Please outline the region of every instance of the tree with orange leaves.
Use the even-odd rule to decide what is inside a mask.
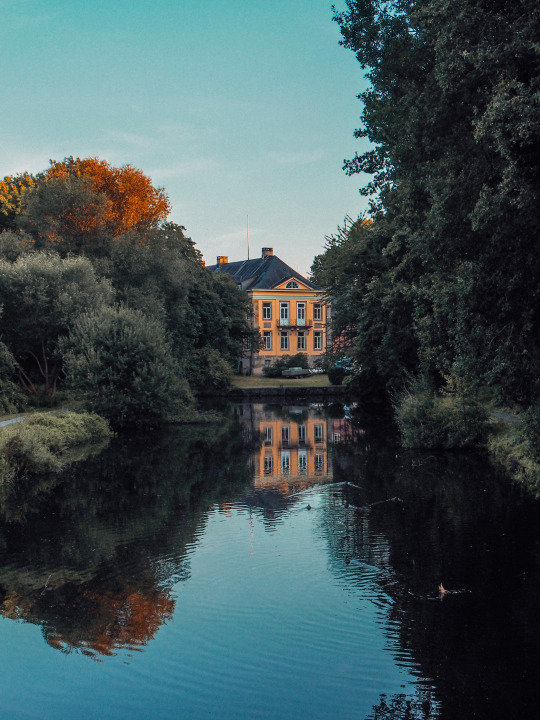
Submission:
[[[106,229],[116,237],[129,230],[143,230],[155,227],[166,218],[171,209],[170,202],[163,188],[154,187],[150,178],[140,170],[128,164],[118,167],[114,167],[104,160],[94,157],[84,159],[69,157],[60,162],[50,160],[50,168],[42,174],[44,179],[67,178],[74,176],[88,178],[95,193],[107,196],[109,203],[105,218]]]

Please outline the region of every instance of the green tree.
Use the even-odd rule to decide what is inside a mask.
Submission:
[[[177,414],[192,401],[190,391],[173,356],[163,325],[156,319],[145,316],[142,312],[123,306],[115,308],[106,306],[79,316],[74,322],[69,337],[62,339],[61,348],[69,386],[85,394],[89,408],[108,419],[115,428],[154,425]]]
[[[13,263],[0,259],[0,303],[4,309],[1,326],[3,339],[16,360],[20,383],[31,394],[39,393],[39,384],[44,384],[44,394],[54,396],[62,364],[57,347],[59,338],[67,334],[76,317],[90,308],[98,308],[113,301],[114,292],[109,281],[98,279],[88,258],[78,257],[61,258],[57,253],[41,251],[22,255]]]
[[[430,374],[455,373],[473,382],[488,382],[506,399],[524,402],[539,395],[540,317],[538,310],[540,255],[537,251],[540,223],[538,204],[540,105],[538,62],[540,11],[535,0],[453,0],[347,0],[345,12],[335,14],[346,47],[354,51],[370,83],[360,97],[363,102],[362,127],[356,134],[369,140],[372,148],[345,163],[347,173],[367,172],[372,178],[361,191],[372,198],[372,215],[389,239],[382,252],[404,284],[407,292],[394,296],[394,304],[405,296],[413,306],[411,326],[419,344],[419,368]]]

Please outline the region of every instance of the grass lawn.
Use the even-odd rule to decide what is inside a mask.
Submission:
[[[262,376],[255,375],[249,376],[234,376],[232,380],[232,386],[243,389],[258,388],[293,387],[331,387],[327,374],[317,374],[302,378],[269,378]]]

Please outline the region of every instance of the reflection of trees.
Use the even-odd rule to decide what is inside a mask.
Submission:
[[[438,708],[433,703],[431,695],[426,692],[422,692],[418,699],[408,697],[404,695],[395,695],[389,698],[385,695],[381,695],[380,703],[373,707],[373,713],[367,716],[365,720],[431,720],[438,717]]]
[[[476,454],[428,456],[396,451],[367,438],[355,446],[334,446],[334,482],[348,482],[331,494],[321,520],[326,523],[333,565],[337,573],[349,562],[348,572],[357,575],[359,585],[367,562],[375,568],[371,577],[392,600],[384,620],[389,639],[398,656],[409,653],[420,677],[431,678],[438,701],[426,715],[419,697],[382,699],[372,718],[476,717],[483,718],[528,716],[540,701],[540,690],[535,675],[540,652],[531,648],[531,639],[540,636],[540,622],[537,611],[540,576],[537,531],[540,520],[540,507],[518,487],[495,475],[484,457]],[[452,589],[465,591],[439,599],[437,589],[440,582]],[[403,502],[379,502],[398,496]]]
[[[101,455],[67,471],[56,481],[26,498],[25,515],[9,515],[10,506],[4,508],[4,515],[12,518],[0,528],[0,547],[9,563],[0,568],[0,611],[4,616],[42,625],[45,638],[50,645],[68,652],[76,649],[90,655],[110,655],[120,648],[140,648],[153,638],[161,624],[171,616],[174,606],[171,590],[174,583],[187,576],[186,545],[194,541],[210,505],[221,498],[237,492],[251,481],[239,426],[230,421],[217,425],[176,428],[165,434],[138,436],[116,439]]]

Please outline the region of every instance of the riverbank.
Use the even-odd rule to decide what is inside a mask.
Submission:
[[[322,401],[345,398],[349,394],[346,386],[339,386],[331,384],[326,374],[317,374],[302,378],[270,378],[262,376],[235,376],[231,382],[231,386],[225,394],[229,398],[233,400],[254,400],[277,399],[284,402],[290,399],[318,400]]]
[[[35,413],[24,417],[24,421],[11,422],[0,429],[0,484],[9,484],[19,478],[38,473],[51,472],[58,472],[71,462],[82,459],[92,452],[92,447],[102,447],[113,434],[106,420],[95,414],[85,412],[59,411]]]

